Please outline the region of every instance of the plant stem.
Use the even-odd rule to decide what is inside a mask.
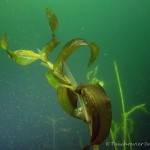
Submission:
[[[113,144],[114,142],[115,143],[115,140],[112,129],[110,129],[111,136]],[[114,144],[115,150],[117,150],[117,148],[116,144],[115,144]]]
[[[144,108],[143,107],[147,104],[139,104],[141,105],[134,106],[131,110],[126,113],[126,117],[127,117],[133,112],[138,109]]]
[[[127,119],[125,113],[124,99],[121,85],[119,74],[117,64],[114,60],[114,66],[117,79],[119,91],[120,93],[121,102],[123,114],[123,143],[124,147],[123,145],[123,150],[126,150],[126,141],[127,127]]]
[[[55,114],[52,114],[52,118],[50,118],[50,120],[53,130],[53,150],[55,150],[56,146],[56,141],[55,143],[56,137],[56,121],[54,115]]]

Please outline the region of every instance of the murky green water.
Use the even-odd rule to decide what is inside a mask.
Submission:
[[[55,35],[62,41],[59,47],[50,55],[49,59],[53,62],[61,49],[66,42],[74,38],[80,37],[89,42],[96,42],[100,47],[100,54],[98,58],[91,67],[87,68],[88,60],[90,56],[90,51],[84,49],[75,52],[68,60],[68,64],[75,78],[79,84],[87,82],[86,75],[90,70],[98,66],[97,77],[105,82],[104,87],[111,100],[113,115],[113,120],[119,123],[121,120],[122,109],[115,71],[113,62],[117,61],[121,83],[124,96],[125,110],[129,111],[133,106],[145,103],[148,111],[150,107],[150,96],[149,92],[150,88],[150,21],[150,2],[147,0],[128,0],[124,1],[116,0],[92,0],[77,0],[73,1],[69,0],[36,0],[32,1],[28,0],[1,0],[0,5],[0,36],[3,32],[7,32],[8,46],[12,51],[20,49],[31,49],[35,51],[42,48],[45,43],[49,40],[51,34],[45,12],[45,7],[50,6],[54,11],[58,17],[59,21],[59,27]],[[10,60],[2,49],[0,51],[0,142],[0,149],[5,150],[64,150],[75,150],[80,149],[90,141],[88,128],[84,122],[75,119],[64,112],[57,101],[56,92],[48,83],[45,77],[47,69],[40,64],[40,60],[26,67],[20,66]],[[134,121],[127,124],[133,126],[133,130],[129,132],[132,143],[140,143],[142,146],[134,145],[132,149],[148,149],[150,145],[149,126],[150,126],[149,115],[141,110],[138,110],[129,116]],[[100,146],[101,149],[115,149],[110,135]],[[121,144],[122,133],[120,128],[116,142]],[[118,149],[123,147],[117,145]],[[111,145],[106,145],[107,141]],[[56,131],[55,137],[54,130]]]

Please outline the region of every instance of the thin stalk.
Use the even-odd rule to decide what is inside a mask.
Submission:
[[[126,117],[127,117],[136,110],[143,108],[146,104],[139,104],[141,105],[134,106],[131,110],[126,113]]]
[[[129,133],[128,136],[129,143],[131,143],[131,139]],[[130,145],[130,150],[133,150],[132,145]]]
[[[112,129],[110,129],[111,139],[112,137],[112,142],[115,143],[115,140]],[[117,150],[117,148],[116,144],[114,144],[115,150]]]
[[[53,145],[52,143],[53,147],[52,145],[53,150],[55,150],[56,146],[56,123],[57,119],[56,121],[53,113],[51,118],[48,118],[49,121],[47,122],[52,126],[53,132]]]
[[[124,147],[123,145],[123,150],[126,150],[126,143],[127,129],[127,119],[125,113],[124,99],[121,85],[120,78],[118,70],[117,64],[114,60],[114,66],[117,79],[119,91],[120,93],[121,102],[123,114],[123,143]]]

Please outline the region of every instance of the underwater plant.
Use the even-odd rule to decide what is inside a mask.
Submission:
[[[62,121],[64,119],[62,118],[56,118],[54,114],[52,112],[52,115],[47,117],[46,116],[45,123],[46,123],[51,126],[53,132],[52,135],[53,144],[44,144],[44,147],[47,148],[52,148],[50,149],[55,150],[56,148],[56,134],[61,132],[66,133],[70,132],[71,130],[71,128],[58,128],[58,123]]]
[[[56,146],[56,124],[61,120],[59,119],[55,119],[54,114],[52,114],[52,117],[48,117],[46,122],[52,127],[53,131],[53,144],[52,149],[55,150]]]
[[[55,14],[49,6],[45,11],[48,19],[50,28],[52,32],[52,39],[40,50],[36,53],[32,50],[23,49],[14,51],[9,50],[7,43],[6,33],[3,33],[0,43],[2,49],[8,54],[9,58],[13,60],[17,63],[23,66],[29,65],[37,60],[41,60],[43,65],[48,68],[48,72],[46,73],[46,77],[50,85],[56,89],[57,93],[58,100],[65,112],[76,118],[83,120],[89,127],[90,132],[91,136],[91,140],[89,144],[83,148],[84,150],[89,149],[92,145],[94,150],[99,150],[99,144],[103,142],[109,134],[111,125],[112,115],[111,108],[111,104],[108,97],[106,93],[100,84],[91,83],[87,84],[77,85],[77,84],[70,71],[66,64],[66,62],[69,56],[80,47],[85,46],[89,47],[91,52],[91,56],[88,65],[89,67],[94,62],[98,55],[99,51],[99,47],[94,43],[87,43],[84,39],[80,38],[76,38],[71,40],[65,44],[61,51],[58,55],[54,63],[48,60],[49,55],[60,42],[56,37],[55,32],[58,27],[58,20]],[[68,76],[63,72],[65,68]]]
[[[145,103],[137,105],[133,107],[128,111],[125,110],[125,104],[122,87],[121,84],[119,73],[117,63],[118,62],[114,61],[114,67],[117,80],[117,84],[119,89],[121,104],[122,111],[121,118],[121,123],[115,122],[117,121],[112,120],[112,126],[110,130],[110,134],[112,142],[112,146],[113,145],[115,150],[117,150],[121,148],[116,146],[118,145],[114,144],[117,143],[118,140],[121,140],[123,144],[123,148],[121,149],[126,150],[127,148],[127,146],[132,150],[132,144],[128,144],[128,143],[132,143],[131,138],[131,134],[132,136],[134,122],[133,121],[130,117],[131,114],[137,110],[141,110],[145,112],[145,113],[149,113],[148,112],[145,106],[147,105]],[[90,83],[92,82],[102,84],[100,85],[104,86],[104,81],[102,81],[97,77],[98,67],[97,65],[94,69],[95,70],[90,70],[87,74],[87,79]],[[120,139],[119,135],[123,136],[122,137],[122,139]]]
[[[134,112],[137,110],[141,110],[145,112],[146,113],[148,113],[147,109],[145,107],[146,104],[145,103],[137,105],[133,107],[128,111],[125,110],[125,106],[124,102],[125,104],[122,88],[119,74],[118,67],[116,61],[114,61],[114,67],[116,75],[118,85],[120,96],[121,103],[122,109],[122,120],[120,124],[115,122],[113,119],[112,124],[112,129],[110,130],[112,141],[113,141],[115,146],[115,150],[117,150],[118,149],[115,144],[116,139],[117,141],[117,134],[118,136],[119,132],[122,132],[123,135],[122,140],[123,146],[123,150],[126,150],[127,148],[127,146],[132,150],[132,144],[127,145],[127,143],[131,143],[131,134],[133,130],[133,121],[129,116]]]
[[[86,77],[88,81],[92,84],[96,84],[97,83],[101,85],[103,88],[104,84],[104,81],[100,80],[96,77],[98,70],[98,66],[97,66],[93,69],[95,70],[91,70],[87,73]]]

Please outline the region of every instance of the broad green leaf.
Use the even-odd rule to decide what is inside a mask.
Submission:
[[[50,27],[53,33],[54,31],[55,33],[56,28],[57,30],[58,24],[58,20],[55,14],[50,7],[47,7],[45,11],[48,18]]]
[[[2,37],[1,38],[0,44],[2,48],[2,49],[6,50],[7,48],[7,44],[6,33],[3,33]]]
[[[99,144],[105,140],[109,133],[111,125],[112,116],[111,105],[109,99],[106,94],[103,88],[98,84],[93,85],[91,84],[85,84],[87,85],[82,85],[78,87],[77,87],[75,91],[81,95],[84,101],[84,105],[86,106],[87,110],[91,117],[92,131],[91,143],[94,144]]]
[[[18,50],[13,52],[7,49],[7,44],[6,33],[3,33],[0,43],[1,47],[5,50],[6,50],[7,53],[12,60],[13,60],[17,63],[21,65],[25,65],[23,66],[31,64],[33,62],[38,59],[42,59],[42,57],[38,54],[35,53],[31,50]]]
[[[78,118],[79,119],[85,120],[85,117],[81,108],[77,108],[77,101],[78,97],[77,96],[73,91],[71,86],[66,82],[62,76],[57,74],[54,72],[50,70],[49,70],[46,75],[47,81],[48,79],[49,84],[57,90],[57,94],[59,102],[63,109],[68,113],[74,117]]]
[[[15,61],[17,63],[24,66],[27,65],[31,64],[33,62],[38,59],[41,59],[41,56],[37,54],[30,50],[18,50],[13,52],[9,50],[6,50],[6,51],[11,59]]]
[[[53,68],[57,70],[58,68],[61,72],[63,67],[63,62],[65,62],[70,55],[76,50],[80,47],[83,46],[89,46],[91,51],[91,56],[88,66],[91,65],[96,58],[98,54],[99,50],[98,46],[96,44],[92,43],[88,43],[83,39],[79,38],[75,38],[77,39],[74,39],[70,41],[65,45],[60,53],[56,59],[54,66],[55,67]]]
[[[61,42],[55,38],[52,39],[52,40],[47,43],[39,53],[41,56],[42,57],[45,59],[47,59],[52,50]]]
[[[75,111],[77,108],[77,95],[72,91],[68,88],[64,87],[61,87],[61,86],[57,88],[57,96],[60,104],[64,110],[66,112],[75,117]]]
[[[61,85],[68,85],[69,87],[69,85],[64,79],[62,76],[50,70],[46,73],[46,77],[50,85],[56,89]]]

